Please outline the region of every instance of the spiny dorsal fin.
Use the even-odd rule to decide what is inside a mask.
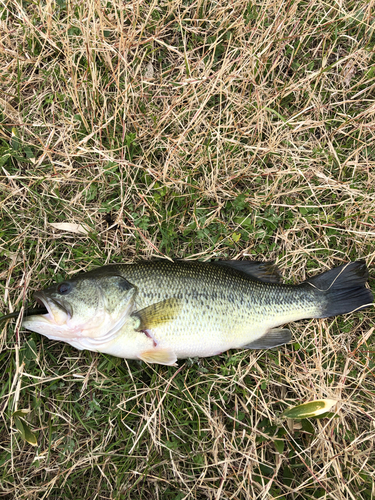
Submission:
[[[155,327],[173,320],[177,317],[181,310],[182,306],[182,299],[170,298],[165,300],[158,302],[138,311],[134,312],[131,316],[139,318],[140,323],[137,329],[138,331],[151,329]]]
[[[232,268],[240,271],[245,273],[249,275],[253,278],[260,280],[264,282],[275,283],[279,283],[281,280],[280,272],[277,265],[272,261],[268,262],[250,261],[239,261],[229,260],[227,261],[217,261],[211,262],[212,264],[224,266]]]

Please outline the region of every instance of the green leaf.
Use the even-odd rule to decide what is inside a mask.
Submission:
[[[337,402],[336,400],[326,399],[322,400],[317,400],[310,402],[301,404],[288,409],[283,412],[282,416],[289,418],[296,419],[300,419],[311,418],[316,417],[330,411],[331,409]]]
[[[27,145],[24,147],[24,151],[25,153],[27,158],[30,159],[35,157],[35,156],[31,148],[29,148],[31,147]]]
[[[284,448],[285,444],[284,440],[280,440],[276,439],[274,442],[275,446],[276,449],[279,454],[282,454],[284,452]]]
[[[269,466],[264,464],[260,464],[259,467],[260,471],[265,475],[270,476],[275,473],[273,468]]]
[[[37,446],[38,445],[36,436],[34,432],[32,432],[27,423],[22,419],[18,417],[15,417],[15,424],[21,435],[22,439],[29,443],[29,444],[33,446]]]
[[[22,417],[28,414],[32,410],[28,409],[20,409],[13,413],[12,416],[13,418]]]
[[[19,418],[15,418],[14,420],[17,428],[20,433],[23,440],[25,440],[25,433],[23,425],[23,423]]]
[[[304,419],[301,421],[302,429],[306,432],[311,434],[315,434],[315,430],[314,427],[310,421],[306,419]]]
[[[11,156],[11,154],[7,153],[6,153],[0,157],[0,166],[3,166]]]
[[[244,194],[239,194],[233,201],[233,205],[236,209],[240,211],[244,209],[246,206],[246,195]]]
[[[12,129],[10,144],[11,142],[11,148],[16,151],[20,149],[20,146],[21,142],[18,136],[18,132],[16,128],[14,126]]]

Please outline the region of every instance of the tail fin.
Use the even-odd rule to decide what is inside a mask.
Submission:
[[[372,292],[364,286],[367,281],[369,276],[367,267],[364,261],[356,261],[340,266],[315,277],[308,279],[304,283],[309,284],[317,290],[324,293],[326,299],[323,303],[320,318],[323,318],[348,313],[368,307],[371,305],[374,299]]]

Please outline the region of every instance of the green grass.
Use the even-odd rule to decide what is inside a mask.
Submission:
[[[66,276],[110,262],[129,262],[161,256],[208,260],[214,258],[277,260],[287,282],[294,283],[352,259],[366,258],[374,286],[375,234],[374,60],[375,22],[373,5],[367,1],[213,2],[84,2],[11,0],[0,7],[0,278],[1,313],[8,313],[32,301],[32,292]],[[179,369],[127,361],[75,349],[21,329],[14,321],[0,327],[0,417],[0,498],[151,499],[372,499],[374,492],[375,449],[373,312],[372,308],[350,316],[293,323],[294,344],[270,352],[232,351],[213,358],[179,361]],[[281,417],[286,408],[324,397],[340,401],[326,418],[292,421]],[[62,231],[51,225],[58,223],[82,225],[83,232]],[[29,445],[19,428],[34,432],[38,446]]]

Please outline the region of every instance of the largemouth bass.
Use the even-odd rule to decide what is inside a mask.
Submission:
[[[180,358],[213,356],[230,349],[268,349],[290,342],[291,334],[288,329],[276,327],[292,321],[309,318],[323,318],[352,312],[370,306],[374,295],[364,286],[369,277],[366,265],[363,261],[353,262],[333,269],[296,285],[280,284],[278,268],[272,263],[226,261],[205,263],[193,261],[165,261],[161,260],[107,266],[79,274],[68,280],[35,293],[34,298],[47,309],[48,313],[28,316],[23,321],[24,327],[52,339],[64,341],[79,349],[86,349],[131,359],[139,359],[152,363],[172,365]]]

